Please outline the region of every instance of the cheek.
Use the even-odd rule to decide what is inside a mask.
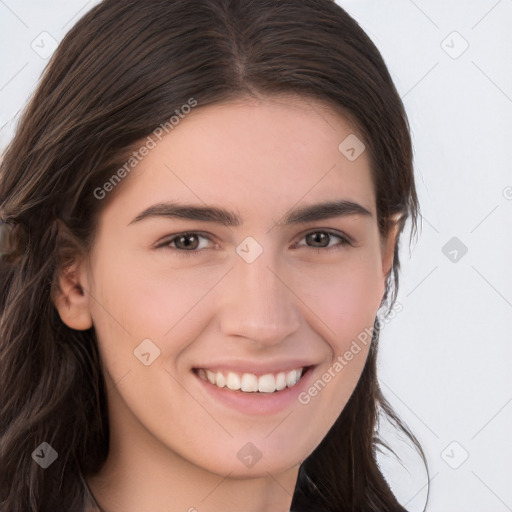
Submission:
[[[186,290],[179,286],[180,282],[174,282],[161,274],[151,271],[151,264],[139,262],[135,256],[130,257],[120,255],[116,257],[97,261],[94,276],[94,287],[95,299],[92,304],[94,317],[97,323],[115,324],[117,329],[124,330],[136,339],[142,336],[157,335],[161,336],[172,324],[173,314],[179,302],[179,298],[186,299]]]
[[[201,331],[201,323],[209,318],[202,307],[208,291],[213,289],[226,270],[221,268],[205,268],[200,266],[178,269],[163,265],[160,257],[154,261],[138,261],[135,254],[130,257],[120,255],[114,258],[97,262],[94,274],[94,288],[92,293],[91,310],[99,342],[109,362],[133,358],[133,350],[144,340],[150,338],[161,351],[163,357],[158,361],[159,365],[166,356],[173,357],[195,339],[194,335]],[[188,336],[175,336],[186,327]],[[204,318],[197,318],[200,310]]]
[[[325,326],[321,331],[325,336],[335,354],[343,353],[352,340],[367,329],[372,327],[384,292],[384,283],[378,263],[370,254],[367,258],[363,255],[357,259],[344,261],[337,267],[332,267],[326,272],[317,272],[302,282],[301,286],[307,303]]]
[[[362,253],[360,258],[345,261],[345,265],[340,265],[337,270],[331,269],[327,276],[318,272],[314,279],[303,282],[303,288],[306,292],[308,304],[311,304],[318,319],[315,324],[329,347],[332,356],[318,370],[317,378],[311,384],[297,399],[310,417],[309,424],[316,429],[319,438],[325,436],[344,408],[355,388],[363,370],[371,343],[373,326],[383,293],[383,284],[378,263],[371,253],[366,259]]]

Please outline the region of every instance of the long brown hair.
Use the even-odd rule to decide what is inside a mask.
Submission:
[[[0,217],[10,226],[11,251],[3,249],[0,265],[1,338],[0,343],[0,509],[4,512],[81,511],[85,503],[81,476],[96,473],[106,460],[109,442],[106,390],[94,327],[84,332],[68,328],[61,320],[52,302],[56,277],[79,254],[91,249],[98,216],[115,191],[102,201],[96,193],[126,162],[134,146],[163,124],[193,96],[199,107],[245,97],[293,93],[306,99],[319,100],[346,116],[360,133],[369,152],[381,236],[387,236],[392,214],[401,214],[399,233],[409,218],[415,233],[419,208],[414,184],[412,147],[406,113],[380,53],[358,24],[332,0],[105,0],[88,12],[64,38],[48,65],[38,87],[25,110],[0,166]],[[292,505],[293,511],[403,511],[377,465],[376,452],[380,442],[377,430],[378,415],[385,415],[407,434],[425,460],[419,443],[392,410],[382,395],[375,372],[379,325],[377,318],[369,355],[356,389],[327,436],[301,466]],[[399,248],[398,239],[382,305],[392,308],[398,291]],[[33,459],[33,451],[46,441],[59,455],[45,471]]]

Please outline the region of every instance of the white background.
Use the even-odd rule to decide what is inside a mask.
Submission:
[[[402,271],[398,301],[402,310],[384,326],[381,336],[380,373],[382,388],[389,400],[418,437],[427,454],[431,479],[428,512],[503,512],[512,509],[512,443],[510,436],[512,421],[512,269],[512,0],[337,0],[355,18],[381,51],[408,112],[415,151],[415,169],[423,223],[418,239],[410,248],[406,233],[401,246]],[[41,54],[51,48],[51,36],[59,42],[79,17],[98,2],[79,0],[0,0],[0,150],[12,137],[18,111],[25,105],[47,61]],[[387,476],[400,499],[411,512],[424,510],[427,476],[417,456],[383,430],[385,434],[403,456],[409,472],[386,458],[381,459]],[[454,236],[456,245],[443,248]],[[462,244],[468,248],[464,255],[461,250]]]

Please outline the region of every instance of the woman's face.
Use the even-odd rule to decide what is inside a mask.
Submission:
[[[125,179],[101,215],[95,242],[82,275],[88,311],[96,332],[108,386],[110,423],[115,442],[149,447],[212,472],[235,477],[264,476],[296,468],[319,444],[343,409],[362,372],[368,352],[371,329],[385,290],[385,276],[392,262],[394,239],[385,244],[378,233],[375,196],[367,152],[354,145],[351,126],[342,118],[320,105],[297,99],[231,102],[193,110],[143,158]]]

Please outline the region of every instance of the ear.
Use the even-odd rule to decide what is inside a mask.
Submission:
[[[69,327],[76,330],[86,330],[92,327],[93,323],[89,307],[89,297],[84,265],[81,261],[75,263],[63,270],[59,276],[52,295],[52,299],[55,306],[59,313],[61,320]]]
[[[382,270],[384,279],[386,279],[392,268],[394,258],[394,254],[397,238],[399,233],[400,223],[400,219],[401,215],[400,214],[390,217],[391,225],[388,231],[387,237],[383,240],[381,245],[382,253]]]

